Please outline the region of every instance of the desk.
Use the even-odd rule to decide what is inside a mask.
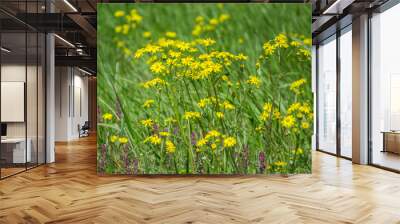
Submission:
[[[398,154],[400,154],[400,132],[398,131],[385,131],[387,132],[382,132],[383,134],[383,151],[381,152],[390,152]]]
[[[6,139],[1,139],[2,150],[2,159],[4,159],[9,163],[16,163],[14,164],[22,163],[31,162],[31,145],[32,143],[30,138],[27,138],[27,142],[26,153],[25,150],[25,138],[4,138]]]

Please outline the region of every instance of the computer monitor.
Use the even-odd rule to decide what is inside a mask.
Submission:
[[[2,138],[3,136],[7,136],[7,124],[5,123],[1,123],[1,134]]]

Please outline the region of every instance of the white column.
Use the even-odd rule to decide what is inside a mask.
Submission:
[[[368,164],[368,15],[362,15],[354,19],[353,18],[352,30],[353,34],[352,35],[352,71],[353,75],[352,84],[352,93],[353,97],[352,102],[352,159],[354,163],[361,164]]]

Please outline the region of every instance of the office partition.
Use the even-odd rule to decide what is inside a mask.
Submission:
[[[27,13],[38,13],[43,11],[42,5],[45,1],[15,1],[11,3],[3,0],[0,4],[2,11],[0,11],[0,42],[1,52],[0,61],[0,77],[1,103],[0,108],[1,112],[0,119],[2,126],[2,137],[0,147],[0,179],[5,178],[45,163],[45,86],[45,61],[46,55],[45,48],[46,42],[44,33],[26,24],[7,11],[2,7],[11,4],[17,8],[18,16],[23,16]],[[9,23],[13,23],[12,27]]]

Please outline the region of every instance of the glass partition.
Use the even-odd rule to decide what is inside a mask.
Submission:
[[[319,45],[318,52],[318,97],[318,149],[324,151],[331,153],[336,153],[336,90],[336,36],[333,36],[323,43]]]
[[[340,151],[341,155],[348,158],[352,158],[352,38],[351,25],[341,31],[340,42],[340,102]]]
[[[371,64],[372,68],[371,75],[371,99],[370,103],[371,137],[372,142],[371,159],[372,164],[400,171],[400,103],[399,99],[400,91],[400,65],[398,55],[400,51],[400,45],[397,43],[400,38],[400,33],[397,27],[400,20],[400,5],[397,5],[382,13],[374,15],[371,19],[371,27],[372,31],[371,44]]]
[[[26,63],[27,59],[26,36],[26,32],[13,32],[5,33],[3,32],[1,36],[2,55],[1,60],[1,109],[1,127],[2,131],[1,142],[1,156],[2,166],[1,174],[3,178],[25,170],[26,168],[26,162],[31,162],[31,152],[26,140],[26,104],[26,80],[27,70]]]
[[[0,151],[0,177],[1,179],[37,166],[37,165],[45,163],[45,79],[45,64],[46,57],[45,46],[46,42],[45,35],[39,31],[17,20],[10,15],[0,12],[0,45],[1,49],[0,66],[0,88],[1,92],[0,103],[1,138]],[[21,13],[27,12],[32,13],[42,12],[44,1],[30,1],[27,6],[27,1],[18,1],[16,12]],[[0,7],[14,8],[16,2],[7,2],[0,1]]]

